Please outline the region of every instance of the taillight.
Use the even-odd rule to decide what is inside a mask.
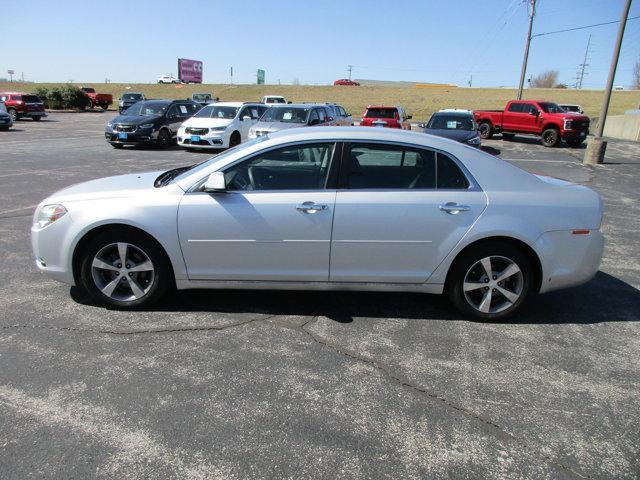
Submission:
[[[590,234],[590,230],[586,229],[575,229],[577,230],[573,230],[572,233],[574,235],[586,235]]]

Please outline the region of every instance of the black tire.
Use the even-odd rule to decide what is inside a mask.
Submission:
[[[125,230],[120,232],[114,230],[98,235],[89,241],[81,255],[80,283],[82,287],[91,297],[98,304],[117,309],[131,309],[150,306],[163,297],[173,284],[172,271],[166,255],[158,244],[145,235],[139,232]],[[126,300],[111,297],[102,292],[95,281],[103,281],[102,272],[110,273],[106,270],[100,270],[94,276],[94,270],[92,266],[95,256],[106,247],[118,243],[126,243],[136,248],[129,247],[127,252],[141,250],[151,262],[153,267],[153,273],[144,277],[134,277],[137,284],[145,289],[144,295],[136,299]],[[113,295],[119,295],[126,296],[129,291],[133,293],[126,280],[121,280],[122,284],[117,283]],[[114,271],[113,279],[117,281],[118,279],[127,278],[124,274],[116,276]],[[148,284],[144,284],[146,278]]]
[[[34,121],[40,121],[42,117],[38,116],[33,116],[32,119]]]
[[[584,141],[583,139],[578,139],[580,140],[566,140],[567,143],[569,147],[573,148],[577,148],[581,146],[582,145]]]
[[[124,148],[123,147],[123,145],[121,144],[111,144],[113,148],[118,149]]]
[[[511,244],[500,241],[490,242],[488,241],[470,249],[457,258],[452,266],[447,280],[446,291],[452,303],[459,311],[468,316],[491,321],[505,318],[517,312],[526,300],[531,290],[533,283],[532,267],[529,259],[521,250]],[[495,282],[498,275],[491,279],[487,279],[483,268],[477,272],[473,270],[479,261],[488,257],[493,257],[493,268],[502,268],[497,264],[505,259],[515,263],[521,272],[509,278],[501,285],[503,289],[507,289],[507,282],[518,281],[518,288],[522,288],[515,302],[507,301],[507,297],[503,295],[492,286],[471,290],[465,293],[464,289],[465,277],[481,274],[485,276],[476,281],[480,283],[488,282]],[[485,291],[491,288],[489,306],[497,311],[484,313],[471,303],[475,294],[477,302],[484,298]],[[506,305],[501,311],[500,307]]]
[[[233,148],[241,143],[241,136],[239,132],[235,131],[231,135],[229,143],[229,148]]]
[[[107,104],[104,104],[100,105],[100,106],[103,111],[106,111],[108,107],[108,105]]]
[[[493,129],[490,123],[488,122],[483,122],[479,125],[478,130],[479,134],[482,139],[490,139],[493,135]]]
[[[503,140],[510,140],[514,138],[515,136],[515,134],[511,133],[502,132],[502,136]]]
[[[560,133],[556,127],[552,127],[545,129],[542,133],[541,138],[542,144],[546,147],[555,147],[559,144],[561,140]]]
[[[15,123],[18,119],[18,114],[16,110],[12,108],[11,108],[9,109],[8,110],[8,114],[9,114],[11,118],[13,123]]]
[[[167,148],[171,145],[172,141],[171,133],[170,133],[168,129],[164,128],[159,131],[157,140],[157,144],[162,148]]]

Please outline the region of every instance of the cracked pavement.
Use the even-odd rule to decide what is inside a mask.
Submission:
[[[583,150],[546,149],[530,138],[485,141],[485,149],[523,168],[586,184],[602,195],[607,209],[603,230],[608,241],[600,273],[587,285],[534,298],[519,317],[505,323],[481,323],[461,319],[444,298],[419,294],[255,291],[194,291],[174,293],[154,309],[121,313],[89,305],[75,290],[42,277],[33,266],[28,233],[34,206],[49,193],[73,183],[111,174],[167,168],[205,159],[208,154],[143,149],[115,151],[103,141],[102,130],[109,114],[93,113],[52,115],[41,122],[18,121],[14,131],[0,132],[0,194],[3,204],[0,221],[0,478],[518,478],[637,478],[640,474],[640,257],[638,234],[640,230],[640,144],[612,141],[607,150],[607,166],[586,167],[579,163]]]

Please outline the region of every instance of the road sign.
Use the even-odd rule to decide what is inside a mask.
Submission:
[[[265,70],[259,69],[257,71],[257,84],[264,84],[265,82]]]
[[[6,71],[8,72],[7,73],[10,75],[16,74],[15,73],[15,71],[10,69]]]

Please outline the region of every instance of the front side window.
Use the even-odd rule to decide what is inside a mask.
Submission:
[[[224,171],[228,190],[235,191],[290,190],[324,190],[335,143],[315,143],[281,148],[262,153],[232,166]]]
[[[435,152],[429,150],[370,144],[352,144],[347,159],[347,188],[352,189],[432,189],[436,187],[436,165]]]
[[[521,103],[511,103],[508,109],[509,112],[516,113],[523,113],[525,105]]]
[[[547,102],[543,102],[539,104],[541,109],[545,112],[548,113],[565,113],[564,109],[557,104],[555,103]]]

